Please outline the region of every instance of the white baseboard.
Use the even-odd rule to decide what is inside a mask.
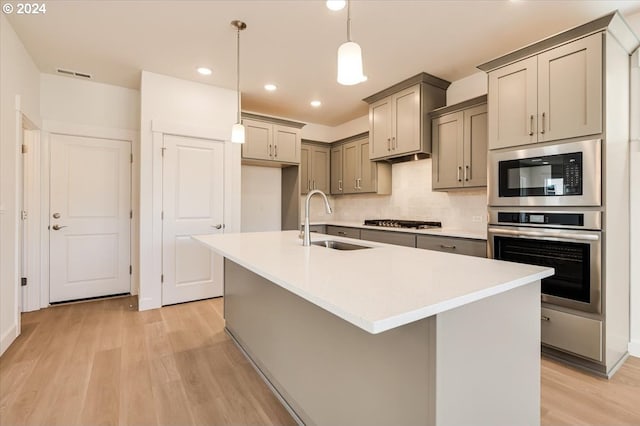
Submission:
[[[628,350],[629,354],[635,357],[639,357],[640,359],[640,341],[638,340],[632,340],[628,345]]]
[[[15,323],[6,333],[4,333],[0,339],[0,357],[4,353],[18,336],[19,334]]]

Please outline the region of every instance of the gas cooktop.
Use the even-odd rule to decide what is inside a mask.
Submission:
[[[398,220],[394,219],[369,219],[364,221],[364,225],[371,226],[389,227],[396,228],[412,228],[419,229],[438,228],[442,228],[441,222],[429,221]]]

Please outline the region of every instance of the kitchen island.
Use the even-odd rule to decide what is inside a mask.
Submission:
[[[540,279],[552,275],[553,269],[315,234],[313,240],[335,240],[367,247],[359,250],[338,250],[321,246],[302,247],[297,231],[274,232],[199,236],[195,238],[225,258],[225,317],[226,329],[301,423],[323,425],[440,425],[471,424],[512,425],[539,424]]]

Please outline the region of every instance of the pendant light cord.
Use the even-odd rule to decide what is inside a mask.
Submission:
[[[240,28],[237,28],[237,109],[238,107],[237,114],[237,123],[240,124],[241,122],[241,105],[240,107],[241,98],[239,85],[240,73]]]
[[[350,4],[351,4],[350,0],[347,0],[347,41],[350,42],[351,42],[351,27],[350,8]]]

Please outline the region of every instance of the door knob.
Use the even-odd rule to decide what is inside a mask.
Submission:
[[[68,226],[61,226],[57,224],[54,224],[52,227],[52,229],[57,231],[58,230],[63,229],[61,228],[65,228]]]
[[[210,226],[216,229],[221,229],[223,228],[223,224],[219,224],[215,225],[212,225]]]
[[[55,219],[59,219],[61,217],[60,213],[56,212],[57,213],[53,213],[52,217]]]

